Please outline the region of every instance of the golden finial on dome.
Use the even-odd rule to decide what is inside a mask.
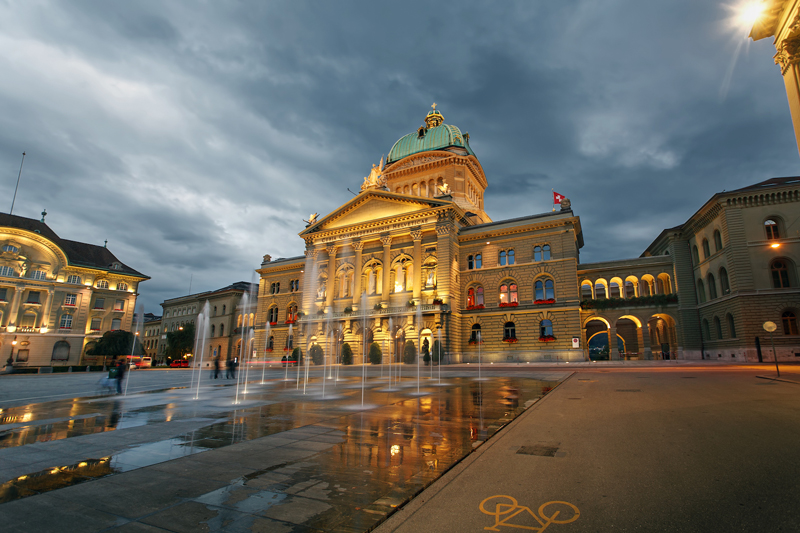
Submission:
[[[436,127],[440,125],[444,122],[444,118],[442,114],[436,109],[437,104],[434,102],[431,107],[432,107],[432,111],[427,114],[425,121],[427,128],[432,128]]]

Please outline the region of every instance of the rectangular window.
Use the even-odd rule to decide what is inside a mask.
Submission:
[[[0,266],[0,276],[9,277],[17,277],[16,272],[12,267],[4,266]]]
[[[124,301],[122,300],[117,300],[115,301],[114,310],[117,311],[123,311],[124,309]]]
[[[21,349],[17,351],[16,361],[19,362],[27,362],[28,360],[29,354],[29,350],[27,349]]]
[[[46,279],[46,275],[44,271],[38,270],[34,270],[29,272],[29,278],[37,280],[42,280]]]
[[[99,331],[101,328],[101,319],[99,318],[92,318],[91,321],[90,329],[93,331]]]
[[[61,316],[60,325],[59,324],[60,329],[71,329],[72,325],[72,315],[68,314],[65,314]]]
[[[77,295],[75,294],[67,294],[65,297],[65,301],[64,305],[73,306],[75,306],[77,301]]]
[[[0,301],[6,301],[7,295],[7,289],[5,288],[0,288]]]
[[[67,279],[67,283],[72,284],[79,284],[81,283],[81,279],[79,276],[75,275],[69,275]]]
[[[104,309],[104,298],[96,298],[95,302],[94,309]]]
[[[120,330],[121,326],[121,320],[116,318],[112,320],[111,326],[111,330],[114,331]]]
[[[28,295],[26,302],[27,303],[40,303],[40,293],[37,291],[30,291]]]

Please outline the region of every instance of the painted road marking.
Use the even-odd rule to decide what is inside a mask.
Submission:
[[[484,528],[485,530],[500,531],[497,526],[503,526],[534,531],[542,533],[552,524],[565,524],[573,522],[579,518],[580,512],[576,506],[570,503],[562,501],[551,501],[543,504],[537,509],[538,514],[533,512],[530,508],[519,505],[515,498],[505,495],[496,495],[485,499],[480,503],[479,508],[482,513],[494,516],[495,520],[494,526]],[[538,523],[539,527],[510,523],[511,519],[517,517],[522,513],[526,513]],[[566,519],[557,519],[563,510]],[[488,502],[495,499],[499,500],[492,504]],[[495,510],[489,510],[493,504]],[[548,513],[553,513],[549,517]],[[526,516],[523,514],[522,519]]]

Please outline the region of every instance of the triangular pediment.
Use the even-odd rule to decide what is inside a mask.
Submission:
[[[365,191],[359,195],[299,234],[332,230],[348,226],[352,226],[397,216],[401,216],[442,206],[452,204],[452,201],[429,199],[383,191]]]

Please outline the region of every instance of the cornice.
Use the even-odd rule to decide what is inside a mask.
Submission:
[[[532,231],[552,229],[573,225],[573,218],[569,219],[561,219],[549,222],[542,221],[538,222],[530,222],[522,226],[515,226],[471,234],[467,235],[459,234],[458,238],[460,243],[467,243],[473,241],[482,241],[491,238],[517,234]]]
[[[475,156],[469,155],[461,155],[446,151],[437,150],[433,151],[421,152],[407,157],[395,163],[383,172],[388,181],[395,178],[400,178],[423,170],[427,170],[452,164],[457,164],[469,167],[480,183],[484,188],[488,187],[488,183],[481,165]]]

